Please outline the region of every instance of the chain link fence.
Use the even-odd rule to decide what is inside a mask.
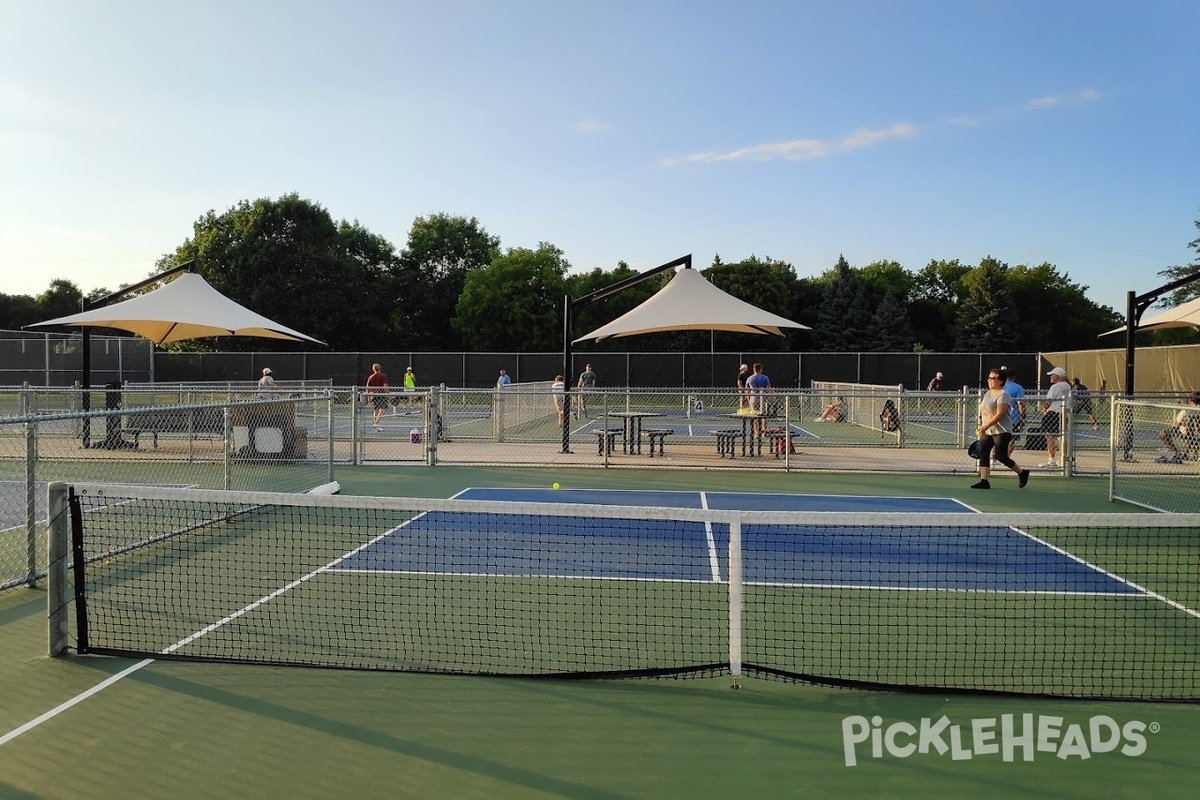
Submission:
[[[50,481],[94,481],[299,492],[333,481],[335,464],[365,464],[712,469],[974,475],[978,463],[966,453],[978,421],[979,390],[965,386],[957,391],[908,391],[901,387],[834,384],[757,394],[725,389],[609,389],[554,391],[548,383],[485,389],[439,387],[365,395],[357,388],[282,382],[269,397],[260,397],[255,383],[129,385],[92,394],[93,411],[84,413],[78,390],[28,389],[0,390],[0,519],[0,588],[35,582],[44,573],[45,487]],[[1162,397],[1129,401],[1104,393],[1068,398],[1061,416],[1044,414],[1045,393],[1031,392],[1026,395],[1026,418],[1014,456],[1020,465],[1047,476],[1111,475],[1113,498],[1167,511],[1200,511],[1200,428],[1181,424],[1175,417],[1200,410]],[[1055,441],[1056,461],[1049,463],[1048,440]],[[1179,454],[1170,449],[1163,431],[1170,431]]]
[[[0,390],[5,409],[18,409],[0,418],[0,589],[35,583],[45,575],[46,487],[51,482],[94,481],[206,488],[304,492],[332,482],[336,451],[331,390],[283,387],[268,397],[258,397],[254,385],[207,390],[161,387],[115,390],[93,393],[93,412],[78,411],[84,403],[78,391],[31,389]]]

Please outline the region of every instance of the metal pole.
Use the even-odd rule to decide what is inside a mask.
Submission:
[[[571,379],[572,312],[572,301],[570,295],[564,295],[563,314],[563,352],[562,373],[564,382],[563,415],[561,423],[561,453],[570,453],[570,419],[571,415],[569,383]]]
[[[1133,291],[1127,291],[1126,320],[1126,349],[1125,380],[1125,394],[1128,398],[1134,395],[1135,368],[1135,342],[1137,315],[1135,295]]]

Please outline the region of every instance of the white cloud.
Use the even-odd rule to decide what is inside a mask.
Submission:
[[[674,167],[686,164],[709,164],[723,162],[760,161],[800,161],[826,158],[872,148],[892,140],[914,138],[926,128],[907,122],[898,122],[880,129],[859,128],[835,140],[811,139],[799,139],[746,146],[726,151],[706,151],[660,160],[659,165],[663,167]],[[1085,89],[1072,94],[1043,96],[1028,102],[1020,110],[1028,111],[1076,107],[1097,101],[1101,95],[1096,89]],[[949,125],[960,127],[979,127],[987,120],[994,125],[1012,117],[1014,112],[1005,112],[994,112],[985,116],[958,114],[948,120]]]
[[[839,151],[846,152],[869,148],[886,141],[894,139],[906,139],[914,137],[918,131],[917,126],[909,123],[897,123],[885,129],[876,130],[860,129],[843,138],[839,143]]]
[[[577,132],[586,133],[598,133],[608,131],[610,126],[604,123],[591,119],[587,119],[576,122],[573,127]]]
[[[909,123],[897,123],[883,129],[858,129],[834,141],[815,139],[800,139],[747,146],[724,152],[714,151],[695,153],[676,158],[665,159],[660,164],[667,167],[688,163],[704,163],[783,160],[798,161],[827,158],[839,154],[870,148],[888,140],[914,137],[918,131],[917,126]]]
[[[1025,110],[1040,110],[1064,107],[1077,107],[1089,103],[1094,102],[1100,98],[1099,91],[1092,89],[1086,89],[1072,94],[1062,95],[1049,95],[1034,99],[1025,105]]]

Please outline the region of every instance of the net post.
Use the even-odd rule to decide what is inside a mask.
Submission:
[[[227,490],[232,487],[232,460],[235,443],[233,431],[231,410],[231,406],[227,403],[222,412],[223,420],[224,447],[223,470],[223,488]]]
[[[425,406],[423,414],[423,423],[425,439],[425,462],[427,466],[435,466],[437,461],[436,450],[441,428],[441,396],[437,386],[431,386],[425,401]]]
[[[734,515],[730,522],[729,549],[729,665],[731,677],[731,688],[739,689],[742,670],[742,627],[743,581],[742,548],[741,536],[742,532],[740,516]]]
[[[327,396],[326,419],[327,474],[327,482],[332,483],[335,479],[335,456],[334,441],[335,419],[335,409],[334,394],[331,390]]]
[[[51,482],[47,488],[49,525],[47,534],[48,558],[48,582],[47,605],[48,631],[48,656],[55,657],[64,655],[68,648],[68,624],[67,607],[68,585],[67,572],[70,559],[70,529],[68,509],[68,485],[62,482]]]

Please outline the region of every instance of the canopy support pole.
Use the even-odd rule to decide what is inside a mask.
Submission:
[[[82,424],[82,446],[85,450],[91,447],[91,420],[87,413],[91,408],[90,390],[91,386],[91,363],[90,330],[89,326],[83,326],[82,332],[81,391],[81,408],[85,414]],[[190,260],[144,280],[90,301],[85,297],[81,304],[81,311],[87,311],[108,306],[114,301],[178,273],[192,270],[195,264],[195,258]]]
[[[1126,317],[1126,345],[1125,396],[1130,397],[1134,396],[1135,380],[1135,335],[1142,316],[1147,309],[1163,295],[1200,280],[1200,271],[1136,296],[1133,291],[1127,292]]]
[[[572,354],[572,338],[573,316],[575,310],[610,296],[663,272],[681,266],[686,269],[692,269],[692,254],[688,254],[643,273],[622,280],[592,292],[578,299],[573,299],[568,295],[564,295],[563,326],[563,352],[562,373],[565,385],[564,412],[561,428],[562,436],[562,453],[570,453],[570,437],[571,397],[569,386],[573,373],[571,362]]]

